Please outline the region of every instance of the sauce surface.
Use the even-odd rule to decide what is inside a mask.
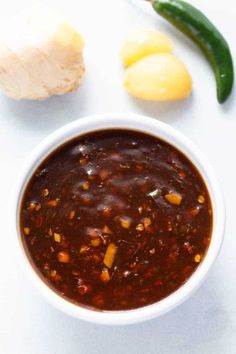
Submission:
[[[87,306],[102,310],[121,310],[137,308],[157,302],[177,290],[192,274],[201,262],[210,243],[212,227],[212,210],[208,192],[201,176],[189,160],[174,147],[154,137],[145,134],[127,130],[106,130],[85,135],[67,143],[53,152],[37,169],[28,184],[21,204],[21,234],[26,251],[37,272],[52,289],[76,304]]]

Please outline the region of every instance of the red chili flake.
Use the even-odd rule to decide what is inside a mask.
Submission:
[[[68,293],[69,289],[69,286],[66,284],[62,282],[61,286],[62,290],[62,291],[64,294]]]
[[[158,279],[154,282],[155,287],[156,286],[162,286],[163,284],[162,280]]]
[[[78,290],[80,295],[82,295],[82,296],[86,294],[90,294],[92,292],[92,288],[89,284],[85,285],[87,284],[82,284],[78,286]]]
[[[81,199],[82,199],[83,204],[88,205],[90,204],[91,200],[91,198],[89,194],[84,193],[84,194]]]
[[[153,276],[153,272],[152,271],[148,271],[144,274],[144,278],[147,278],[145,279],[150,278]]]
[[[105,302],[104,297],[102,294],[98,294],[96,295],[92,298],[92,302],[95,306],[100,307],[102,307],[103,306]]]
[[[177,280],[179,277],[179,275],[175,272],[171,274],[171,279],[173,280]]]
[[[209,237],[205,237],[203,240],[203,244],[206,246],[209,246],[211,239]]]
[[[186,177],[186,173],[182,170],[180,172],[179,170],[179,175],[180,177],[185,178]]]
[[[145,288],[141,290],[141,293],[146,293],[150,292],[150,288]]]
[[[104,169],[100,171],[99,174],[99,175],[102,180],[106,180],[109,176],[110,174],[109,170]]]
[[[134,262],[130,264],[129,267],[130,269],[134,269],[137,265],[137,264],[138,263]]]
[[[60,244],[62,248],[67,249],[69,246],[69,241],[67,240],[62,236],[61,244]]]
[[[140,164],[138,164],[135,166],[137,171],[142,171],[144,168],[144,166]]]
[[[188,242],[184,242],[183,248],[187,253],[192,254],[193,252],[193,246],[187,241]]]
[[[112,216],[111,215],[111,208],[107,207],[104,207],[103,212],[103,216],[108,217]]]
[[[190,276],[190,275],[193,271],[193,267],[188,265],[189,266],[186,266],[182,272],[183,276],[186,278]]]
[[[43,223],[43,219],[42,215],[38,215],[35,219],[35,226],[39,228],[40,227],[41,227]]]
[[[197,216],[201,210],[201,208],[198,204],[197,206],[191,209],[190,208],[190,212],[191,216]]]
[[[140,187],[140,191],[144,193],[146,193],[148,191],[149,187],[150,186],[148,186],[144,184],[144,185]]]
[[[147,234],[151,234],[155,231],[154,230],[152,227],[148,226],[149,227],[146,227],[145,231]]]

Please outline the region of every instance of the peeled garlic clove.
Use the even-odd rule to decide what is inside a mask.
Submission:
[[[121,50],[121,58],[124,65],[127,66],[131,65],[144,57],[144,56],[156,53],[171,53],[173,50],[173,45],[171,40],[167,36],[160,32],[156,30],[150,29],[146,29],[144,30],[139,30],[132,33],[128,37],[124,43]]]
[[[164,54],[155,54],[147,56],[143,58],[126,70],[124,80],[124,86],[131,95],[145,100],[160,101],[176,100],[186,98],[190,94],[192,87],[192,82],[191,77],[185,66],[178,58],[171,54],[166,53]]]
[[[1,36],[1,43],[0,47],[7,48],[8,52],[5,49],[5,55],[2,55],[0,50],[0,66],[6,73],[6,69],[9,74],[4,76],[5,84],[2,83],[0,74],[0,86],[7,95],[16,99],[43,99],[55,94],[63,94],[75,90],[80,86],[81,80],[84,74],[84,65],[82,52],[84,45],[81,35],[63,20],[60,16],[55,14],[45,6],[38,5],[25,11],[8,22],[0,28]],[[14,80],[10,74],[10,70],[15,71]],[[17,61],[17,66],[13,67]]]

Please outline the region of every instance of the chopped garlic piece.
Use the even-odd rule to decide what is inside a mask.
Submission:
[[[54,233],[54,241],[58,243],[62,242],[61,241],[61,235],[57,233]]]
[[[170,193],[165,195],[165,199],[170,203],[174,205],[180,205],[182,201],[182,196],[180,194],[174,193]]]
[[[107,268],[112,268],[113,262],[114,264],[115,257],[117,253],[117,247],[114,243],[110,243],[107,248],[104,258],[103,262]]]
[[[203,195],[199,195],[198,197],[198,201],[201,205],[202,204],[205,202],[205,197]]]
[[[24,227],[24,234],[28,236],[30,233],[30,228],[28,227]]]
[[[106,269],[106,268],[102,270],[100,277],[101,281],[105,283],[109,282],[111,278],[110,279],[110,275],[108,269]]]
[[[131,224],[131,219],[128,217],[121,217],[120,219],[120,223],[123,228],[128,229],[130,228]]]

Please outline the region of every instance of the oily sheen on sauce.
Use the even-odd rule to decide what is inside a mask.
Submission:
[[[198,171],[188,159],[174,147],[155,137],[135,131],[123,130],[105,130],[84,135],[68,142],[53,152],[35,171],[25,190],[20,211],[22,240],[26,251],[36,271],[51,288],[62,296],[77,304],[101,310],[121,310],[137,308],[157,302],[172,293],[185,283],[202,261],[211,240],[212,222],[212,211],[210,198],[204,182]]]

